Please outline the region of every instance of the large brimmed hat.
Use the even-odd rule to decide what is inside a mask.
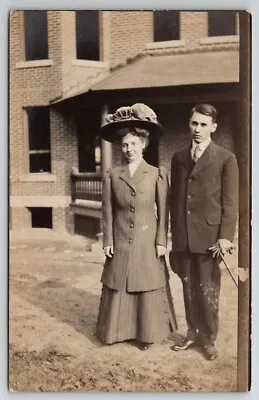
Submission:
[[[163,133],[163,129],[159,122],[157,121],[157,117],[155,113],[151,108],[146,105],[142,103],[137,103],[131,106],[127,106],[118,108],[114,114],[109,114],[106,118],[106,124],[101,127],[101,132],[100,134],[102,138],[110,142],[115,142],[119,140],[118,131],[120,129],[128,127],[135,127],[145,129],[147,129],[152,137],[159,137]]]

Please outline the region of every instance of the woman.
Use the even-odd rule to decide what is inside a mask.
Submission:
[[[113,114],[108,116],[108,123],[101,128],[101,137],[111,142],[120,142],[122,153],[126,161],[125,165],[116,167],[109,171],[105,172],[103,182],[103,237],[106,260],[101,280],[103,287],[97,324],[97,337],[104,343],[108,344],[135,339],[140,350],[147,350],[152,343],[164,340],[169,334],[171,330],[176,329],[176,323],[171,295],[168,283],[169,277],[165,262],[168,212],[167,202],[168,198],[168,181],[166,173],[162,168],[158,169],[146,163],[143,158],[143,152],[153,136],[162,134],[162,126],[158,123],[154,111],[145,105],[137,103],[131,107],[121,107]]]

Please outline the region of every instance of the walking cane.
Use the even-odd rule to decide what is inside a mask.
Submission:
[[[223,262],[226,268],[234,283],[237,288],[238,288],[238,284],[235,279],[230,269],[227,264],[223,254],[220,250],[219,252],[219,256],[220,255]]]
[[[213,246],[209,249],[213,252],[213,257],[218,256],[220,256],[222,261],[223,261],[224,265],[226,268],[236,287],[238,288],[238,284],[233,275],[230,269],[227,264],[224,256],[218,244],[217,244]],[[236,247],[233,243],[233,245],[228,251],[231,255],[232,251],[236,249]]]

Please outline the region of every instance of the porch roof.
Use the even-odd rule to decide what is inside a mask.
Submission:
[[[165,92],[169,90],[171,94],[180,87],[183,89],[189,88],[190,96],[196,96],[203,86],[216,85],[221,87],[221,92],[229,92],[229,86],[236,85],[239,81],[239,54],[238,49],[227,50],[203,51],[180,54],[145,55],[140,56],[115,70],[106,77],[99,81],[87,86],[81,84],[78,88],[73,90],[65,96],[54,100],[49,103],[52,105],[66,107],[73,105],[77,106],[83,102],[91,104],[98,104],[101,102],[113,101],[111,95],[120,92],[120,97],[123,101],[123,94],[127,93],[127,98],[135,92],[139,90],[143,90],[147,93],[151,90],[155,90],[164,96]]]
[[[188,85],[197,84],[232,83],[239,82],[239,55],[237,50],[225,50],[220,51],[192,53],[155,56],[148,55],[140,58],[128,64],[114,72],[109,76],[96,84],[89,90],[94,91],[104,91],[126,89],[162,87]]]

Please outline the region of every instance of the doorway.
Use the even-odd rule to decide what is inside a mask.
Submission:
[[[99,137],[100,129],[100,108],[91,108],[89,109],[84,109],[78,114],[77,119],[78,146],[79,172],[98,172],[100,169],[100,135]]]

